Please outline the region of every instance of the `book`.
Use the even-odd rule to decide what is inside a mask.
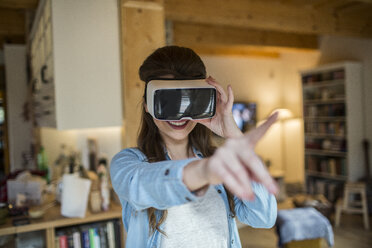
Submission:
[[[87,229],[81,231],[81,236],[82,248],[90,248],[89,232]]]
[[[59,236],[59,247],[62,248],[68,248],[68,242],[67,237],[66,235],[63,235]]]
[[[76,248],[81,248],[81,237],[80,232],[76,231],[75,231],[72,236],[73,236],[73,247]]]
[[[97,248],[101,248],[100,245],[100,237],[98,232],[98,228],[94,228],[94,247]]]
[[[116,220],[118,219],[114,220],[113,219],[114,224],[115,236],[115,244],[120,247],[121,245],[121,228],[120,221],[122,220]]]
[[[102,224],[99,227],[100,244],[100,247],[103,248],[107,248],[108,246],[107,242],[107,238],[106,225]]]
[[[114,226],[112,221],[108,221],[110,222],[107,222],[106,227],[107,232],[108,246],[110,248],[115,248],[115,239]]]
[[[95,233],[94,228],[89,228],[89,236],[90,244],[90,248],[96,248],[95,245]]]
[[[72,234],[71,230],[67,230],[66,232],[67,240],[68,248],[74,248],[73,238],[73,234]]]

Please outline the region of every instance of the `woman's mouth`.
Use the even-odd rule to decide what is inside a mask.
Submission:
[[[187,124],[190,121],[186,120],[183,120],[179,121],[167,121],[167,122],[172,128],[177,129],[181,129],[185,128]]]

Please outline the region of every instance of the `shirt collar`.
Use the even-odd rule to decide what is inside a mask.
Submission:
[[[202,158],[204,157],[202,153],[197,149],[193,146],[192,148],[193,152],[198,158]],[[171,160],[167,150],[165,146],[163,147],[165,155],[165,156],[167,160]]]

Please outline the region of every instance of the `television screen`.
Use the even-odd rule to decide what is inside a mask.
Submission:
[[[232,110],[233,116],[235,121],[238,126],[243,132],[247,131],[256,126],[256,103],[240,102],[235,102],[233,105]]]

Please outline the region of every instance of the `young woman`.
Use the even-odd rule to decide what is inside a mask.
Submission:
[[[255,145],[277,118],[276,114],[272,115],[264,124],[247,134],[243,134],[236,125],[232,115],[233,93],[230,85],[227,92],[211,77],[206,78],[205,67],[199,56],[190,49],[176,46],[169,46],[158,49],[145,60],[139,70],[140,78],[147,84],[152,79],[204,79],[218,90],[216,113],[213,118],[204,120],[159,121],[148,113],[145,95],[142,110],[142,120],[136,148],[123,149],[112,160],[110,169],[113,186],[122,204],[124,225],[127,232],[126,247],[132,248],[205,247],[212,248],[241,247],[235,217],[240,221],[253,227],[270,228],[275,223],[277,211],[276,201],[274,195],[277,191],[277,186],[254,151]],[[211,131],[227,139],[224,145],[217,149],[212,146],[210,138]]]

